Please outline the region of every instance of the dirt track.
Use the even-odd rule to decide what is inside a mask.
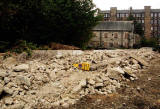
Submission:
[[[119,89],[117,93],[111,94],[109,96],[97,95],[89,95],[82,98],[78,103],[73,106],[72,105],[72,109],[160,109],[160,59],[151,61],[152,64],[147,71],[144,71],[136,75],[140,78],[139,79],[135,81],[131,81],[127,83],[127,88],[125,84],[121,89]],[[71,107],[69,108],[71,109]]]

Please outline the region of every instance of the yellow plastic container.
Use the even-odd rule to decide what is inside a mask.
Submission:
[[[81,63],[83,64],[73,64],[73,66],[83,70],[88,71],[90,70],[90,64],[86,62]]]

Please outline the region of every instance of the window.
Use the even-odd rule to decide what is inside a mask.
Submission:
[[[118,19],[120,17],[118,12],[117,17]]]
[[[159,16],[160,18],[160,14],[159,12]]]
[[[120,14],[120,17],[124,17],[124,14]]]
[[[142,17],[144,17],[144,13],[142,13]]]
[[[128,39],[128,35],[130,34],[126,33],[125,34],[125,39]]]
[[[144,20],[142,20],[142,23],[144,23]]]
[[[153,13],[151,13],[151,17],[153,17]]]
[[[154,27],[154,30],[157,31],[157,27]]]
[[[114,38],[118,38],[118,33],[114,33]]]
[[[112,47],[113,47],[113,43],[109,43],[109,46]]]
[[[151,20],[151,24],[153,24],[153,20]]]
[[[157,24],[157,20],[154,20],[154,24]]]
[[[104,33],[104,37],[107,38],[108,38],[108,33]]]
[[[127,17],[130,15],[126,14],[126,18]]]
[[[153,27],[151,27],[152,32],[153,31]]]
[[[156,14],[155,12],[154,17],[157,17],[157,13]]]

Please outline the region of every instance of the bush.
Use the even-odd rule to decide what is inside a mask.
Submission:
[[[32,54],[32,50],[37,49],[37,45],[30,42],[28,42],[24,40],[20,40],[16,42],[14,46],[10,51],[12,52],[19,53],[26,52],[28,55],[29,56],[33,55]]]
[[[147,39],[143,37],[141,41],[141,46],[144,47],[157,47],[158,45],[158,39],[157,38],[153,38]]]

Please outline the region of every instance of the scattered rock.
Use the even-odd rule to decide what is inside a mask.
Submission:
[[[35,54],[32,60],[27,60],[23,61],[23,64],[19,64],[15,59],[10,59],[16,62],[5,64],[3,63],[2,67],[0,69],[0,96],[4,92],[7,96],[3,97],[0,101],[0,107],[2,104],[4,108],[19,109],[23,109],[23,108],[27,109],[35,107],[39,105],[43,108],[48,108],[50,103],[54,107],[62,106],[64,108],[69,108],[69,105],[73,105],[82,97],[89,94],[103,94],[107,95],[116,91],[116,88],[119,88],[124,85],[124,82],[132,80],[132,81],[137,79],[136,73],[140,72],[149,66],[150,57],[156,57],[155,53],[150,53],[149,56],[145,55],[145,52],[137,51],[133,51],[135,55],[127,56],[131,53],[125,50],[117,51],[118,50],[111,51],[105,50],[83,51],[80,50],[78,51],[45,51],[42,52],[40,50],[36,52],[41,52]],[[75,63],[81,63],[86,62],[90,63],[91,69],[90,71],[81,71],[83,70],[73,68],[72,65]],[[137,87],[137,90],[140,90],[140,87]],[[12,72],[12,73],[5,72],[7,71]],[[152,80],[149,77],[148,80]]]
[[[29,65],[27,64],[20,64],[22,65],[15,66],[13,69],[13,71],[18,72],[24,72],[22,71],[27,72],[29,69]]]

